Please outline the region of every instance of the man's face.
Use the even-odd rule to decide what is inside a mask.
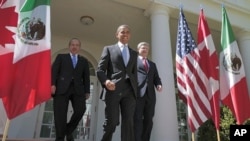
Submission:
[[[78,40],[74,39],[73,39],[70,44],[69,47],[71,53],[73,54],[77,54],[79,52],[80,48],[80,42]]]
[[[139,55],[143,57],[147,57],[149,52],[149,47],[145,45],[142,45],[138,50]]]
[[[130,32],[128,28],[124,27],[122,28],[121,28],[117,31],[116,36],[119,41],[124,44],[127,44],[129,40],[131,35],[130,36]]]

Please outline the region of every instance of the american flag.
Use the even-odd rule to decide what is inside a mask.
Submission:
[[[177,82],[178,92],[181,99],[187,104],[188,118],[188,123],[191,130],[193,132],[201,126],[211,115],[211,107],[206,105],[210,105],[206,92],[207,88],[204,79],[207,79],[205,75],[200,66],[201,60],[201,56],[187,23],[181,7],[179,16],[177,36],[176,51],[176,66]]]

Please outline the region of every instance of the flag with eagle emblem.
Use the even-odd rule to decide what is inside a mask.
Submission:
[[[247,120],[250,116],[250,110],[245,107],[250,107],[250,103],[247,84],[244,67],[241,55],[239,51],[238,45],[235,39],[233,31],[224,6],[222,8],[222,18],[221,37],[221,41],[220,64],[220,87],[221,99],[223,103],[224,104],[229,107],[229,108],[232,112],[237,120],[237,124],[243,124],[245,120]]]
[[[7,78],[10,83],[3,85],[2,87],[2,81],[0,84],[1,91],[0,92],[4,91],[2,98],[3,102],[8,118],[12,119],[23,113],[28,111],[32,109],[37,105],[50,99],[51,87],[51,43],[50,18],[50,0],[25,0],[21,7],[19,6],[15,8],[19,8],[18,9],[16,18],[17,24],[13,23],[13,26],[16,26],[15,35],[15,40],[11,42],[14,43],[14,47],[12,50],[10,57],[5,60],[10,67],[3,68],[6,75],[11,76]],[[13,2],[17,4],[20,1],[5,0],[3,4],[7,4]],[[5,41],[7,43],[11,41]]]

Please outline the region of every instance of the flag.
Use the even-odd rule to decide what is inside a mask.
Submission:
[[[201,70],[202,76],[200,73],[199,75],[204,77],[203,78],[203,84],[206,88],[205,92],[200,94],[205,94],[206,98],[209,100],[209,104],[204,106],[210,111],[211,117],[213,119],[216,129],[220,130],[219,129],[220,119],[220,107],[219,100],[220,102],[219,87],[219,60],[213,40],[206,19],[204,15],[203,9],[201,9],[199,18],[198,27],[198,35],[197,33],[198,46],[199,52],[201,57],[200,58],[199,63]]]
[[[14,67],[13,78],[10,93],[7,93],[7,96],[3,97],[3,102],[8,118],[12,119],[23,113],[28,111],[32,109],[37,105],[50,99],[51,87],[51,54],[50,50],[51,46],[50,16],[50,0],[26,0],[22,6],[19,12],[17,29],[16,34],[13,61],[12,63]]]
[[[11,85],[13,78],[12,79],[13,69],[12,61],[15,42],[15,41],[14,37],[17,25],[18,15],[19,1],[21,0],[2,0],[0,4],[0,31],[1,35],[0,40],[0,98],[1,98],[7,95],[11,90]]]
[[[187,104],[188,119],[188,123],[191,131],[193,132],[201,126],[207,119],[211,117],[212,110],[210,106],[210,101],[209,101],[207,92],[212,90],[205,85],[209,83],[210,79],[206,73],[202,68],[206,62],[202,62],[208,58],[203,58],[204,50],[199,50],[197,47],[187,23],[186,19],[181,8],[180,12],[178,24],[177,38],[176,49],[176,62],[177,84],[178,90],[180,98]]]
[[[250,102],[249,98],[246,78],[244,68],[243,61],[241,55],[239,51],[238,45],[235,39],[233,31],[225,9],[226,8],[222,7],[222,16],[221,39],[220,62],[220,88],[221,98],[224,105],[228,106],[230,110],[231,110],[237,121],[237,124],[243,124],[245,120],[247,120],[250,116],[250,112],[248,108],[246,107],[250,107]]]

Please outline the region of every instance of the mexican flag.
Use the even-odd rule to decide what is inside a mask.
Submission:
[[[246,78],[245,74],[243,61],[236,41],[235,38],[231,25],[227,15],[226,10],[223,6],[222,8],[222,20],[221,37],[221,41],[220,64],[220,87],[221,99],[223,103],[224,104],[229,107],[232,112],[237,120],[237,124],[243,124],[245,120],[247,120],[250,116],[250,112],[248,108],[249,106],[250,108],[250,102],[249,98]]]
[[[50,16],[50,0],[26,0],[21,7],[19,12],[18,21],[15,39],[15,44],[13,57],[12,61],[12,65],[14,70],[11,75],[13,79],[11,86],[11,90],[3,97],[3,101],[6,112],[9,119],[13,119],[19,115],[32,109],[37,105],[50,99],[51,89],[51,54],[50,50],[51,46]]]

